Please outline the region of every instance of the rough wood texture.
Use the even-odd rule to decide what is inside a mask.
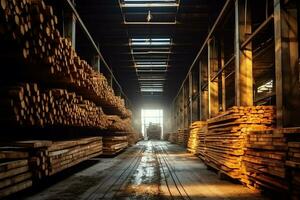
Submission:
[[[127,136],[104,136],[103,139],[103,155],[115,155],[121,151],[128,147],[128,145]]]
[[[201,150],[200,146],[202,147],[204,143],[203,130],[206,126],[207,123],[204,121],[196,121],[191,124],[190,128],[189,132],[190,131],[188,143],[187,148],[188,151],[194,154],[199,154],[200,148]]]
[[[67,126],[84,127],[104,129],[108,127],[110,123],[107,119],[101,107],[97,107],[94,103],[83,99],[82,97],[63,89],[56,89],[40,90],[37,84],[31,84],[26,83],[16,86],[11,86],[1,90],[1,92],[8,95],[0,103],[0,107],[8,112],[1,113],[0,123],[4,126],[11,125],[37,126],[41,127],[48,126]],[[130,124],[127,125],[131,128]]]
[[[31,1],[33,0],[26,0],[22,1],[5,1],[0,8],[0,19],[5,21],[3,33],[11,37],[18,44],[22,55],[26,63],[25,67],[31,72],[30,77],[47,84],[58,84],[82,96],[86,99],[94,102],[95,104],[104,108],[111,114],[116,114],[122,117],[131,117],[131,112],[125,108],[125,101],[120,97],[115,95],[113,90],[109,85],[105,77],[101,74],[97,72],[85,61],[79,57],[68,39],[62,38],[57,28],[57,17],[53,15],[53,11],[51,6],[46,6],[43,0]]]
[[[274,132],[274,130],[261,130],[259,131],[249,131],[246,140],[246,148],[243,155],[242,160],[242,176],[241,181],[247,185],[248,187],[252,187],[260,189],[265,189],[263,188],[271,189],[275,191],[288,191],[288,185],[286,172],[285,165],[287,144],[284,135]]]
[[[256,130],[264,130],[269,129],[273,126],[275,113],[274,112],[274,107],[270,106],[255,106],[251,107],[234,107],[223,113],[222,113],[215,117],[207,120],[208,126],[208,131],[205,137],[205,163],[219,170],[224,173],[233,178],[239,179],[241,176],[241,159],[244,154],[244,150],[243,150],[246,137],[248,131],[255,129]]]

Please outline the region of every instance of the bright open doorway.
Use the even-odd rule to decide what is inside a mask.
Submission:
[[[142,109],[141,112],[141,119],[142,123],[141,130],[144,137],[146,136],[147,128],[148,128],[150,124],[154,124],[160,126],[161,128],[161,139],[163,135],[163,110],[161,109]]]

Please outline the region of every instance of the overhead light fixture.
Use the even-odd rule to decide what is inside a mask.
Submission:
[[[163,88],[141,88],[141,92],[163,92]]]
[[[133,46],[161,46],[166,45],[164,46],[171,45],[171,39],[169,38],[132,38],[130,41],[130,45]]]

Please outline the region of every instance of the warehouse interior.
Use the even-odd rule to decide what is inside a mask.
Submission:
[[[0,199],[52,200],[57,199],[240,199],[300,199],[300,46],[298,41],[300,33],[300,1],[294,0],[87,0],[0,0],[0,166]]]

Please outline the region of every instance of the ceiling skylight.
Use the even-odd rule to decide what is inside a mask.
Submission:
[[[176,0],[123,0],[123,4],[122,2],[121,7],[148,7],[178,7],[179,5]]]
[[[171,45],[171,39],[169,38],[157,38],[145,39],[133,38],[132,40],[131,38],[130,45],[133,46],[162,46]]]

